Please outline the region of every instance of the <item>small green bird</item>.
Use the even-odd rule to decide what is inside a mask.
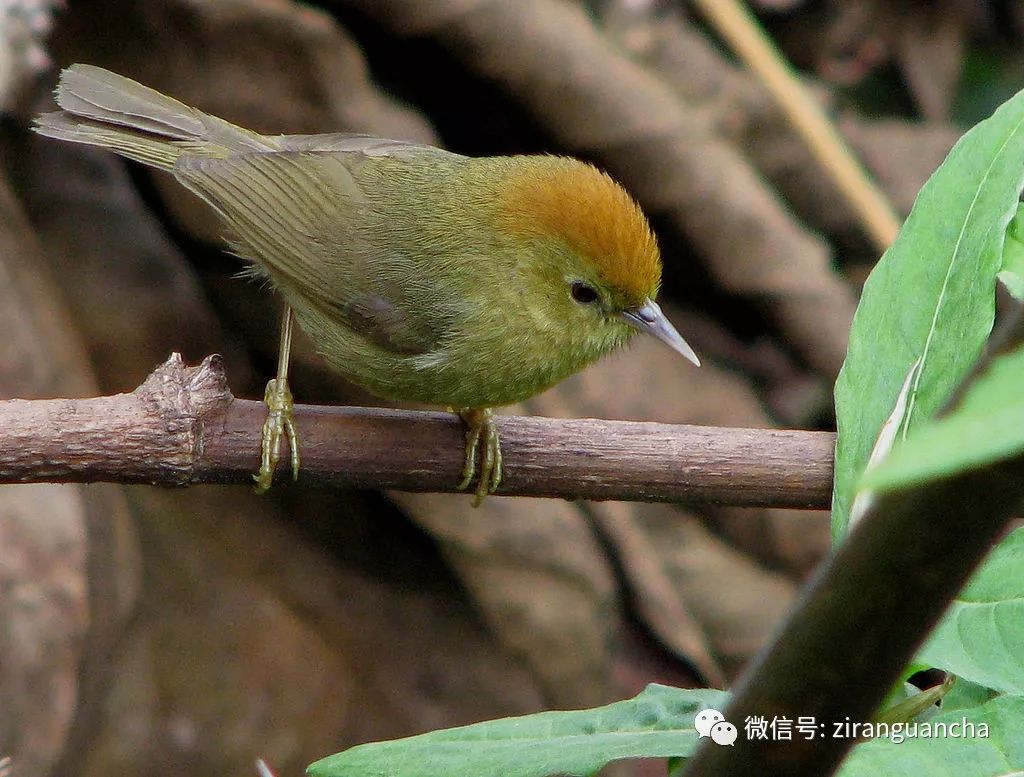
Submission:
[[[55,94],[60,111],[37,117],[34,129],[45,136],[107,148],[127,158],[168,172],[215,210],[230,231],[229,246],[271,282],[286,301],[278,373],[267,385],[268,418],[263,431],[261,468],[255,477],[258,491],[270,486],[284,435],[289,439],[294,477],[300,465],[287,372],[293,314],[330,367],[380,397],[449,406],[459,412],[467,426],[466,461],[459,489],[467,489],[474,477],[479,448],[483,446],[476,502],[497,489],[502,477],[500,442],[491,409],[530,398],[626,342],[637,332],[650,333],[699,366],[698,358],[655,303],[662,265],[656,240],[642,211],[620,185],[592,166],[570,158],[552,156],[466,157],[428,146],[353,134],[263,136],[199,111],[129,79],[97,67],[78,64],[63,71]]]

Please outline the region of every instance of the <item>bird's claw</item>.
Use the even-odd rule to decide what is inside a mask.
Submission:
[[[297,481],[300,462],[298,439],[293,414],[293,398],[286,379],[275,379],[268,380],[264,399],[268,409],[268,414],[262,429],[261,439],[262,443],[261,464],[259,471],[253,475],[256,493],[261,494],[267,491],[272,484],[274,473],[281,457],[281,445],[282,437],[287,437],[291,458],[292,479]]]
[[[476,462],[483,441],[479,478],[473,503],[473,507],[478,507],[487,495],[495,492],[502,481],[502,455],[499,434],[491,409],[471,409],[458,411],[467,428],[466,435],[465,462],[461,480],[457,487],[458,490],[466,490],[472,482],[476,473]]]

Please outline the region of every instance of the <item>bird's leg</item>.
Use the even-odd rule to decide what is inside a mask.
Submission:
[[[457,489],[464,490],[469,487],[476,472],[476,462],[481,442],[483,443],[482,459],[478,483],[473,504],[478,507],[487,495],[496,491],[502,481],[502,456],[498,431],[491,409],[464,409],[457,411],[467,428],[466,435],[465,460],[462,477]]]
[[[291,457],[292,478],[297,481],[300,462],[298,441],[293,416],[293,398],[287,382],[293,322],[293,310],[286,304],[281,326],[277,375],[267,383],[264,400],[268,408],[268,415],[262,429],[261,469],[254,476],[256,493],[261,494],[270,488],[275,470],[280,460],[281,437],[287,436]]]

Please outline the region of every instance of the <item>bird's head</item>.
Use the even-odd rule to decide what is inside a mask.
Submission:
[[[663,267],[656,239],[640,207],[618,183],[597,168],[569,157],[517,157],[518,164],[506,180],[499,217],[505,230],[530,244],[530,294],[539,296],[537,310],[544,311],[546,327],[564,327],[572,340],[596,356],[621,344],[639,331],[652,335],[698,366],[699,358],[664,315],[656,301]]]

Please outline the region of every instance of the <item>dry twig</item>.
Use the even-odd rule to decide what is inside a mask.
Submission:
[[[827,506],[830,496],[834,435],[822,432],[740,429],[598,420],[504,417],[500,422],[507,471],[501,494],[573,498],[693,502],[816,508]],[[261,402],[235,399],[228,389],[218,356],[207,358],[199,368],[186,368],[176,353],[132,393],[91,399],[15,400],[0,402],[0,423],[4,443],[0,448],[0,482],[112,482],[172,485],[249,482],[257,463],[259,431],[266,411]],[[296,406],[296,415],[302,446],[302,474],[312,482],[415,491],[453,491],[463,463],[462,427],[452,414],[361,408]]]
[[[830,173],[843,194],[880,250],[885,251],[894,240],[901,223],[887,198],[867,175],[820,106],[795,77],[780,54],[760,30],[755,19],[739,0],[696,0],[702,11],[762,81],[778,102],[825,170]]]

